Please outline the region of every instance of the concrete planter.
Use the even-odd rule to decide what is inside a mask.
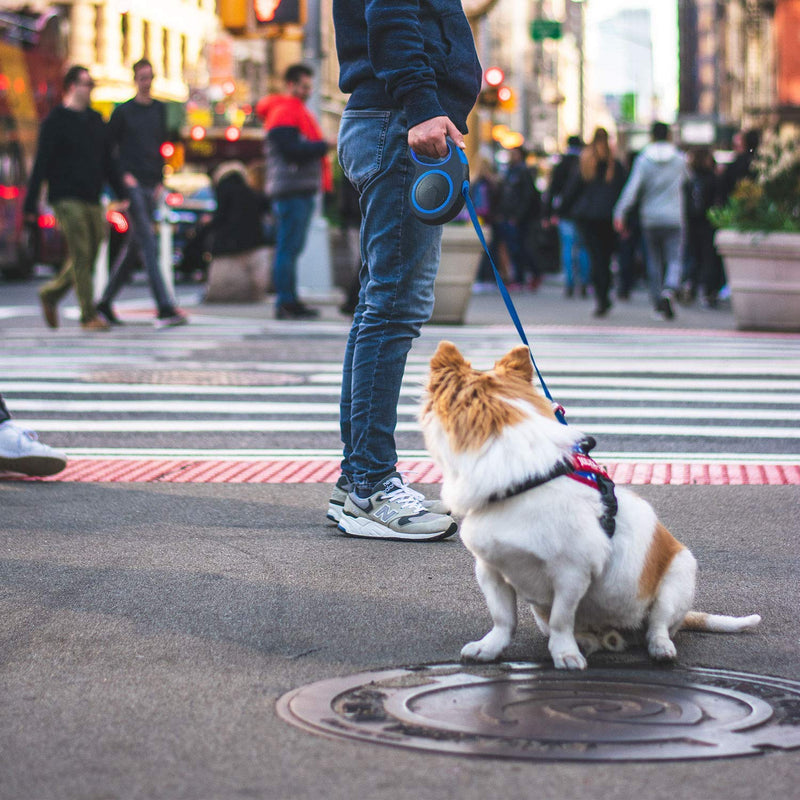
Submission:
[[[443,228],[441,256],[439,268],[434,287],[435,301],[431,322],[443,324],[464,324],[473,286],[480,264],[482,249],[472,225],[448,223]]]
[[[731,293],[732,308],[738,329],[747,330],[800,331],[800,233],[754,233],[725,229],[717,232],[715,242],[719,253],[723,259]]]

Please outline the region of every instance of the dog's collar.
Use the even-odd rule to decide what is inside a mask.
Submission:
[[[536,476],[532,476],[522,481],[513,484],[503,491],[491,494],[487,499],[489,503],[502,501],[510,498],[542,485],[560,476],[569,475],[574,472],[574,467],[570,461],[566,460],[562,460],[557,463],[549,472],[543,475]]]
[[[587,453],[597,444],[592,437],[588,437],[573,447],[573,453],[560,461],[547,473],[537,476],[533,476],[512,485],[502,492],[495,492],[487,498],[487,503],[500,502],[540,486],[558,477],[565,476],[596,489],[600,493],[605,511],[598,521],[609,538],[615,533],[615,518],[618,508],[614,490],[614,484],[604,468],[599,465]]]

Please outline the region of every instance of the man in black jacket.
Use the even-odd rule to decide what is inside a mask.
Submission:
[[[133,255],[138,252],[147,272],[150,288],[157,305],[156,327],[161,328],[184,324],[188,321],[185,315],[176,310],[174,300],[166,285],[160,269],[157,240],[153,228],[153,215],[164,190],[162,182],[163,162],[161,147],[167,137],[165,105],[152,97],[151,90],[154,74],[149,60],[141,59],[133,65],[134,80],[137,90],[133,98],[115,108],[108,125],[109,143],[119,159],[122,176],[130,198],[130,231],[126,242],[112,267],[109,282],[97,307],[98,312],[114,325],[120,323],[112,308],[113,299],[128,279],[135,262]]]
[[[75,65],[68,70],[63,81],[63,104],[52,111],[42,124],[34,166],[28,184],[24,210],[27,220],[36,220],[42,182],[48,183],[48,197],[67,243],[68,257],[59,275],[40,289],[39,295],[45,320],[52,329],[59,326],[57,304],[74,285],[80,309],[81,328],[88,331],[108,330],[108,324],[97,316],[93,301],[93,271],[98,249],[107,230],[99,196],[105,180],[109,180],[119,197],[125,194],[106,144],[106,127],[99,113],[89,108],[93,80],[85,67]]]

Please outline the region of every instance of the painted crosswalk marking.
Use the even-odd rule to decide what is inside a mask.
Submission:
[[[313,327],[313,338],[301,357],[276,358],[274,346],[264,361],[249,357],[246,344],[263,336],[297,338],[297,328],[259,320],[224,320],[198,314],[198,324],[160,336],[142,324],[100,340],[67,333],[44,337],[17,325],[8,327],[0,384],[17,420],[65,447],[76,464],[139,462],[143,468],[125,467],[128,477],[159,472],[154,462],[228,463],[228,468],[209,467],[215,475],[226,475],[237,464],[330,462],[335,473],[338,456],[338,397],[341,386],[340,352],[335,356],[313,342],[344,341],[346,324],[322,323]],[[601,457],[614,463],[667,469],[673,482],[687,473],[680,464],[707,469],[715,465],[736,477],[738,469],[780,468],[800,464],[800,338],[708,332],[699,345],[697,331],[582,330],[553,326],[528,331],[540,366],[555,397],[566,406],[570,423],[598,437]],[[427,328],[410,355],[398,410],[398,433],[404,440],[403,458],[429,466],[416,417],[429,359],[440,337],[454,341],[477,368],[485,368],[517,341],[509,325],[490,328]],[[226,386],[202,379],[217,370],[230,375]],[[312,475],[308,470],[285,468],[293,475]],[[187,474],[209,477],[199,465]],[[120,436],[121,446],[105,446]],[[101,474],[114,475],[112,466]]]

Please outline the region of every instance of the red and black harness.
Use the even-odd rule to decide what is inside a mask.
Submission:
[[[557,463],[548,473],[530,478],[512,485],[502,492],[498,492],[489,496],[488,502],[498,502],[515,496],[544,484],[558,477],[565,476],[597,490],[600,494],[604,510],[598,521],[609,538],[613,536],[615,529],[615,518],[618,508],[613,482],[605,469],[587,454],[597,444],[593,437],[588,437],[575,445],[570,455]]]

